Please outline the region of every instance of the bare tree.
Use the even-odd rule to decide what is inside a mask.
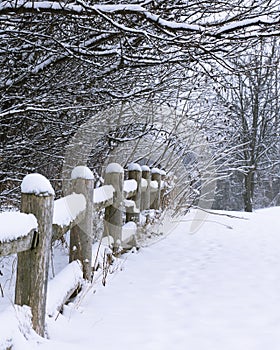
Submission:
[[[262,199],[262,205],[270,205],[263,195],[263,191],[269,192],[268,189],[270,183],[276,181],[279,176],[279,110],[280,104],[278,92],[279,84],[279,52],[277,40],[267,40],[262,42],[257,46],[255,51],[250,51],[232,62],[236,73],[229,76],[224,75],[223,84],[228,87],[226,90],[220,89],[218,92],[219,98],[222,102],[229,118],[231,127],[228,128],[228,132],[234,132],[236,136],[234,143],[242,145],[235,155],[235,159],[241,164],[239,175],[234,176],[239,183],[242,181],[244,209],[247,211],[252,211],[254,202],[254,198],[259,192]],[[269,195],[271,202],[278,192],[271,188],[272,191]]]
[[[122,1],[114,1],[103,3],[92,1],[42,1],[6,1],[0,3],[0,78],[1,162],[0,185],[3,199],[7,196],[26,172],[39,171],[52,178],[56,178],[61,170],[65,145],[80,126],[94,114],[121,101],[150,101],[175,103],[178,84],[189,77],[188,71],[198,71],[213,75],[210,69],[214,62],[229,68],[228,60],[239,55],[245,48],[254,45],[262,37],[278,35],[279,26],[279,6],[276,0],[264,0],[261,5],[256,0],[221,2],[191,0],[187,2],[182,0],[171,3],[163,1],[135,1],[129,4]]]

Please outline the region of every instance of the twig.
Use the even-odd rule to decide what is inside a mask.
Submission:
[[[236,219],[249,220],[248,218],[236,216],[229,214],[222,213],[218,213],[206,210],[206,209],[201,208],[197,206],[193,206],[194,209],[198,209],[205,212],[210,214],[212,215],[225,216],[227,217]]]
[[[103,239],[102,235],[101,235],[98,246],[97,253],[96,252],[95,260],[93,266],[92,277],[92,279],[93,281],[94,273],[95,272],[97,267],[98,257],[102,241],[102,237]]]
[[[229,225],[224,224],[214,220],[207,220],[201,219],[203,220],[195,219],[190,219],[186,220],[182,219],[177,221],[171,221],[174,222],[178,223],[183,222],[191,222],[195,221],[206,222],[215,223],[225,227],[229,229],[233,229],[233,227]]]
[[[0,286],[1,294],[2,298],[4,298],[4,292],[1,284],[0,282]]]

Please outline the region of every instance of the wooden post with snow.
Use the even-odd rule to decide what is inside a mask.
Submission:
[[[105,185],[112,185],[115,191],[114,196],[113,204],[105,208],[104,229],[104,237],[112,237],[114,241],[113,246],[114,251],[118,252],[122,239],[122,231],[123,217],[122,219],[123,211],[123,189],[124,175],[124,171],[122,166],[116,163],[112,163],[107,166],[105,173]]]
[[[84,166],[78,166],[71,172],[72,188],[73,192],[79,194],[83,194],[86,200],[86,210],[85,215],[82,221],[71,229],[70,234],[70,246],[69,263],[75,260],[79,260],[82,264],[83,268],[83,275],[84,279],[90,281],[92,277],[92,254],[93,232],[93,200],[94,180],[94,176],[91,170]]]
[[[147,184],[146,190],[141,192],[141,211],[144,210],[146,210],[150,208],[150,188],[151,176],[150,169],[148,166],[144,165],[141,167],[142,171],[142,178],[146,180]]]
[[[152,168],[151,173],[151,179],[152,181],[156,181],[158,185],[157,189],[153,196],[153,199],[151,200],[150,207],[152,209],[159,210],[160,208],[160,203],[161,185],[161,170],[157,168]]]
[[[141,185],[142,171],[140,165],[136,163],[130,163],[128,167],[128,178],[131,179],[135,180],[137,184],[137,187],[136,192],[131,198],[135,203],[135,207],[128,208],[126,215],[126,220],[127,222],[132,221],[136,223],[139,223],[139,219],[141,202]]]
[[[38,232],[34,235],[31,249],[17,254],[18,256],[16,286],[15,303],[19,305],[26,305],[31,306],[33,327],[37,333],[43,337],[45,336],[45,323],[46,303],[48,276],[50,252],[51,250],[52,228],[54,197],[54,191],[48,180],[43,176],[39,174],[31,174],[24,177],[21,187],[22,194],[21,201],[21,211],[28,214],[31,213],[36,216],[38,224]]]

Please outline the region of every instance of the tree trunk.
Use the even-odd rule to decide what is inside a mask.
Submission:
[[[244,210],[247,212],[252,212],[253,210],[253,201],[254,183],[254,172],[252,171],[244,175]]]

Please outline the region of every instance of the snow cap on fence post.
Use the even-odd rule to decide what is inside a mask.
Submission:
[[[93,209],[94,176],[92,172],[88,167],[84,166],[78,166],[73,169],[71,174],[72,186],[72,191],[78,194],[83,194],[86,200],[86,210],[85,215],[82,221],[77,225],[73,227],[70,231],[70,248],[69,261],[79,260],[82,264],[83,268],[83,275],[84,279],[90,281],[92,276],[92,253],[93,231],[93,218],[94,214]]]
[[[107,165],[105,172],[105,174],[114,173],[122,173],[122,174],[124,173],[124,169],[123,168],[120,164],[116,163],[111,163]]]
[[[141,166],[137,163],[131,163],[129,164],[128,165],[128,172],[136,171],[138,172],[142,172],[142,170]]]
[[[71,179],[74,180],[79,178],[82,179],[89,180],[93,180],[94,178],[94,176],[92,172],[88,167],[84,166],[77,166],[72,170],[71,175]]]
[[[47,196],[51,195],[54,196],[54,190],[48,179],[42,175],[37,173],[32,173],[34,174],[29,174],[25,176],[21,184],[21,193],[28,194],[34,194],[38,196]]]
[[[114,194],[113,204],[105,208],[104,227],[104,237],[112,237],[114,241],[113,246],[114,251],[118,253],[122,240],[122,226],[123,222],[122,218],[123,208],[123,190],[124,174],[124,170],[122,166],[117,163],[111,163],[106,167],[105,174],[105,179],[104,184],[113,186],[115,191]]]
[[[34,214],[38,223],[38,229],[34,235],[31,250],[18,253],[18,258],[16,284],[15,303],[21,305],[26,305],[31,306],[33,327],[40,336],[45,336],[45,325],[46,303],[49,263],[52,235],[53,208],[54,206],[54,191],[48,179],[40,174],[28,174],[23,180],[21,186],[22,195],[21,198],[21,212],[28,214]]]

